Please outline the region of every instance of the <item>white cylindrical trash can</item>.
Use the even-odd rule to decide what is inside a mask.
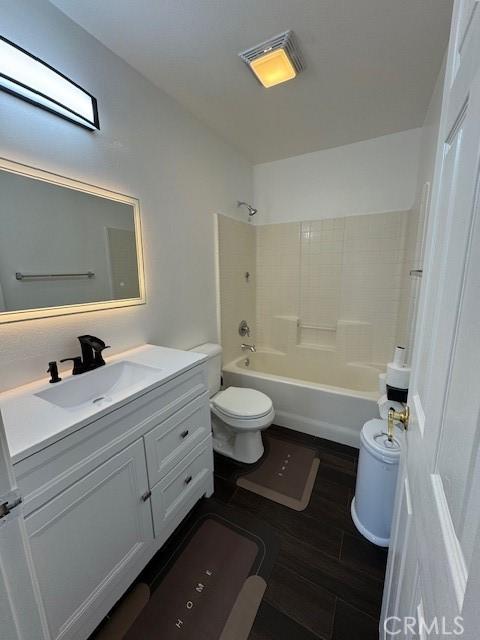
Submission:
[[[374,544],[384,547],[389,547],[391,526],[399,461],[401,448],[400,443],[403,436],[402,431],[396,426],[393,442],[389,441],[386,434],[387,428],[387,420],[373,419],[364,424],[361,433],[361,442],[356,482],[356,490],[351,506],[351,513],[355,526],[362,535]]]

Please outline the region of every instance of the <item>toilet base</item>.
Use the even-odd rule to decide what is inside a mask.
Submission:
[[[260,430],[250,431],[243,433],[236,431],[230,430],[219,424],[217,420],[213,420],[213,448],[215,452],[243,463],[250,464],[257,462],[262,456],[264,452],[264,447]]]

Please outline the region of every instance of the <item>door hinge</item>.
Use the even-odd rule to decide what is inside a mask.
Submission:
[[[11,502],[5,502],[1,504],[0,505],[0,519],[4,518],[8,515],[9,515],[12,510],[19,506],[22,502],[22,498],[20,496],[19,498]]]

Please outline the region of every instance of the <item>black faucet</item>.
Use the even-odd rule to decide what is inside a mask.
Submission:
[[[106,365],[102,355],[103,350],[109,348],[102,339],[89,335],[82,335],[77,338],[80,342],[82,355],[71,358],[62,359],[60,362],[64,362],[69,360],[73,360],[73,369],[72,374],[77,375],[97,368]]]
[[[104,341],[92,335],[83,335],[78,337],[81,347],[83,365],[86,371],[105,365],[105,362],[102,355],[102,351],[110,347],[106,345]]]
[[[75,356],[77,357],[65,358],[60,360],[61,364],[68,361],[72,361],[73,363],[72,375],[77,375],[85,372],[88,370],[84,368],[83,365],[81,356]]]
[[[61,381],[61,379],[58,374],[58,370],[57,363],[56,361],[51,361],[47,370],[47,373],[50,373],[51,377],[49,381],[51,383],[56,383]]]

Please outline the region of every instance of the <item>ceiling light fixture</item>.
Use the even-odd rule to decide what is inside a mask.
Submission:
[[[304,69],[304,63],[294,37],[293,31],[289,30],[274,37],[239,54],[242,60],[248,65],[259,81],[264,87],[268,88],[295,78],[297,74]]]
[[[39,107],[91,130],[100,129],[96,99],[77,84],[49,65],[12,42],[0,35],[0,89],[1,89]]]

